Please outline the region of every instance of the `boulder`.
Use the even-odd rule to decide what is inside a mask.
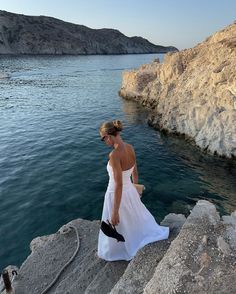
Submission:
[[[158,264],[152,278],[146,286],[143,293],[148,294],[152,294],[156,293],[163,294],[177,293],[206,294],[220,293],[229,294],[235,293],[236,289],[235,283],[236,275],[236,251],[234,246],[236,237],[235,222],[234,216],[228,217],[223,217],[222,221],[214,205],[208,201],[200,200],[194,208],[184,224],[179,234],[171,244],[162,260]]]

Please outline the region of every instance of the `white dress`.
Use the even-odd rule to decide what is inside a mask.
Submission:
[[[138,250],[147,244],[156,241],[167,239],[169,235],[169,228],[157,224],[154,218],[142,202],[138,193],[131,181],[131,176],[133,168],[122,172],[123,185],[122,192],[122,196],[119,211],[119,223],[116,227],[117,232],[123,235],[125,239],[125,242],[119,242],[115,239],[107,236],[100,229],[98,241],[98,256],[103,259],[108,261],[123,260],[131,260],[136,254]],[[112,168],[108,161],[107,168],[109,176],[109,182],[105,196],[102,215],[102,220],[104,221],[111,220],[113,205],[115,183]]]

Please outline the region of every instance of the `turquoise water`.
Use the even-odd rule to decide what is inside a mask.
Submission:
[[[160,56],[154,55],[145,55],[95,56],[21,57],[1,58],[1,72],[9,72],[10,78],[0,80],[1,93],[0,104],[0,251],[0,270],[9,264],[20,265],[30,252],[28,243],[37,236],[54,233],[64,224],[75,218],[100,219],[104,195],[108,178],[106,170],[107,157],[110,150],[100,139],[98,131],[99,126],[103,121],[118,118],[122,120],[125,127],[122,138],[135,146],[137,156],[140,180],[147,187],[142,200],[159,222],[168,212],[188,213],[198,199],[210,199],[223,214],[232,212],[236,207],[235,193],[236,189],[236,166],[234,162],[204,155],[195,147],[178,138],[164,136],[147,125],[148,111],[133,102],[123,100],[117,93],[120,88],[123,70],[135,68]]]

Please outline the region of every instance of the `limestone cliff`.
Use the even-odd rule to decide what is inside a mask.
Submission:
[[[29,16],[11,13],[4,11],[0,11],[0,54],[80,54],[84,55],[89,54],[122,54],[145,53],[164,53],[177,50],[175,47],[166,47],[152,44],[147,40],[140,37],[127,37],[117,30],[111,29],[92,29],[82,25],[78,25],[62,21],[51,17],[41,16]]]
[[[236,44],[236,22],[213,35],[193,48],[174,53],[166,53],[163,64],[156,60],[153,63],[141,66],[138,70],[123,73],[123,81],[120,93],[122,97],[135,100],[148,107],[153,111],[149,119],[150,124],[159,129],[171,133],[182,134],[187,138],[193,141],[202,149],[227,157],[236,157]]]

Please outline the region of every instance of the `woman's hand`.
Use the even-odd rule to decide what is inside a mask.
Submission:
[[[115,226],[118,225],[119,221],[119,214],[120,213],[116,212],[113,211],[111,219],[111,224]]]

